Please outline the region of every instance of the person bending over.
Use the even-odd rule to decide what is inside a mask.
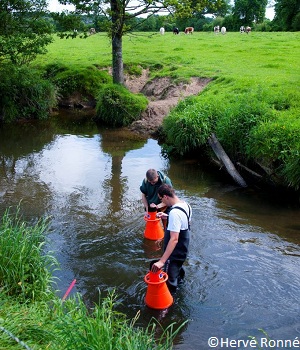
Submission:
[[[142,202],[144,206],[145,210],[145,216],[147,218],[148,212],[155,211],[159,211],[166,208],[162,204],[158,196],[157,191],[160,185],[165,184],[172,186],[171,179],[162,172],[154,169],[149,169],[146,173],[146,178],[142,182],[141,187],[140,185],[140,190],[142,194]],[[165,222],[167,221],[163,218],[164,227],[166,226]]]

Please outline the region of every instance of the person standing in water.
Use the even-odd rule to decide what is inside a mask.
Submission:
[[[190,239],[190,223],[192,215],[192,209],[190,205],[184,201],[181,200],[175,193],[174,189],[169,184],[163,184],[157,189],[158,196],[165,205],[170,208],[169,214],[162,212],[157,213],[157,217],[168,219],[164,240],[164,252],[161,258],[152,264],[151,269],[152,272],[157,272],[163,268],[168,275],[167,285],[168,285],[170,292],[175,292],[179,283],[183,278],[185,274],[184,270],[182,266],[187,257]]]

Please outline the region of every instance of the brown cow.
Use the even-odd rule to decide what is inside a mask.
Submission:
[[[246,29],[246,30],[247,35],[250,31],[251,33],[251,27],[247,26]]]
[[[184,32],[186,33],[184,34],[193,34],[194,30],[194,28],[192,27],[186,27]]]

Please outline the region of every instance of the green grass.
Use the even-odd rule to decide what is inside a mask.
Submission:
[[[52,297],[52,304],[41,301],[36,302],[18,303],[15,298],[5,294],[0,290],[0,349],[19,350],[21,346],[27,349],[52,350],[116,350],[148,350],[152,349],[163,350],[171,349],[174,338],[186,322],[175,329],[175,323],[170,324],[165,330],[157,321],[152,320],[146,329],[141,328],[136,325],[139,315],[130,321],[125,315],[115,310],[116,296],[112,291],[91,309],[87,308],[79,294],[63,301],[56,297]]]
[[[133,64],[151,67],[158,63],[164,67],[158,74],[184,78],[195,76],[218,78],[229,77],[233,79],[243,78],[252,82],[261,82],[272,85],[281,84],[288,85],[298,81],[300,70],[298,59],[300,52],[299,42],[300,38],[300,33],[275,33],[253,32],[249,35],[243,35],[229,32],[225,35],[217,35],[205,32],[197,32],[192,35],[183,35],[176,36],[171,33],[167,33],[163,36],[156,33],[138,33],[123,37],[123,59],[125,64]],[[111,43],[106,34],[100,33],[84,39],[60,39],[56,36],[54,42],[48,46],[48,53],[38,58],[34,63],[41,65],[60,62],[65,64],[82,66],[97,65],[103,67],[111,65]],[[157,75],[158,71],[152,73]]]
[[[49,286],[53,280],[49,269],[57,264],[54,258],[47,254],[43,255],[41,254],[43,250],[45,238],[45,233],[48,227],[46,219],[41,220],[33,226],[29,226],[20,220],[18,213],[13,217],[8,209],[3,216],[0,226],[0,288],[8,294],[17,296],[20,301],[24,302],[29,299],[32,300],[43,300],[52,295]]]

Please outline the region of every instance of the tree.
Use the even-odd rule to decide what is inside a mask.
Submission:
[[[235,0],[233,10],[233,16],[237,25],[238,26],[242,25],[246,25],[251,26],[253,22],[258,23],[263,22],[265,17],[266,7],[268,3],[268,0]]]
[[[231,4],[231,0],[224,0],[217,9],[213,5],[212,7],[208,6],[203,14],[212,14],[216,17],[224,17],[230,13],[232,8]]]
[[[112,43],[112,64],[113,82],[115,83],[124,84],[123,60],[122,55],[122,37],[133,29],[129,24],[132,18],[147,14],[150,16],[160,13],[172,13],[178,16],[189,16],[195,11],[201,11],[208,7],[213,7],[217,8],[223,4],[224,0],[198,0],[196,1],[186,0],[105,0],[59,0],[60,3],[64,5],[74,5],[76,10],[74,11],[79,14],[88,13],[101,13],[108,17],[110,25],[109,32]]]
[[[52,40],[52,27],[50,21],[46,18],[47,0],[21,0],[15,1],[5,0],[1,0],[0,5],[0,62],[10,62],[17,65],[27,64],[34,59],[38,55],[46,52],[46,47]]]
[[[287,31],[291,30],[298,31],[300,30],[300,0],[276,0],[275,5],[275,15],[273,23],[279,30]]]

